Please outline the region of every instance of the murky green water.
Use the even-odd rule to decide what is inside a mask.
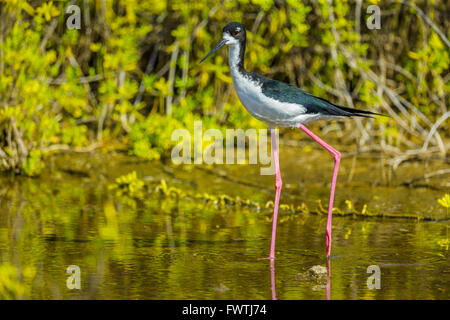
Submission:
[[[360,212],[365,203],[368,210],[381,217],[337,216],[333,219],[333,242],[329,291],[323,283],[295,280],[297,275],[316,265],[326,266],[324,234],[326,215],[316,214],[317,198],[327,203],[333,161],[319,151],[302,153],[285,147],[280,154],[284,188],[280,202],[298,207],[304,202],[312,212],[308,214],[281,209],[278,228],[276,261],[272,270],[268,260],[258,260],[268,255],[271,227],[271,210],[263,205],[274,197],[273,176],[259,176],[259,167],[252,165],[195,166],[179,167],[152,162],[141,162],[123,155],[63,155],[54,157],[49,165],[49,174],[36,179],[4,176],[0,178],[0,298],[57,299],[326,299],[327,295],[332,299],[448,299],[450,286],[449,241],[449,224],[446,211],[436,201],[449,191],[447,177],[422,182],[429,187],[407,188],[399,184],[424,173],[448,166],[441,161],[404,164],[393,174],[384,164],[386,160],[360,156],[344,158],[338,180],[335,206],[344,210],[349,199]],[[108,188],[115,178],[134,170],[150,185],[141,199],[118,195]],[[202,197],[204,193],[243,198],[262,204],[260,210],[252,206],[218,206]],[[81,273],[81,290],[68,290],[66,269],[70,264],[79,266]],[[152,187],[161,180],[191,195],[187,197],[163,196]],[[381,289],[367,289],[367,267],[378,264],[381,272]],[[405,215],[429,220],[386,217],[393,215]]]

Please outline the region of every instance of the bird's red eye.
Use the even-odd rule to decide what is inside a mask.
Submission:
[[[239,34],[239,30],[236,30],[232,32],[232,35],[235,36]]]

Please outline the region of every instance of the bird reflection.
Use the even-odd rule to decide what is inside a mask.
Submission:
[[[328,273],[326,288],[326,299],[329,300],[330,300],[331,282],[331,273],[330,260],[328,256],[327,259],[327,275]]]

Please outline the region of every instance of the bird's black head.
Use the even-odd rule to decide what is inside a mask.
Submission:
[[[224,27],[223,32],[223,38],[221,42],[209,53],[199,62],[201,63],[208,57],[220,48],[225,45],[233,46],[238,45],[242,48],[241,53],[242,57],[245,50],[246,34],[245,28],[242,24],[235,22],[231,22]]]
[[[224,39],[229,36],[239,42],[244,42],[246,39],[246,31],[243,25],[237,22],[231,22],[224,27],[223,31]],[[229,39],[229,45],[234,44],[235,40],[234,42],[232,39]]]

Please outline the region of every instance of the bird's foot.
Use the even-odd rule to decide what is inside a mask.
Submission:
[[[269,256],[269,257],[258,258],[258,260],[273,260],[276,258],[274,257]]]

